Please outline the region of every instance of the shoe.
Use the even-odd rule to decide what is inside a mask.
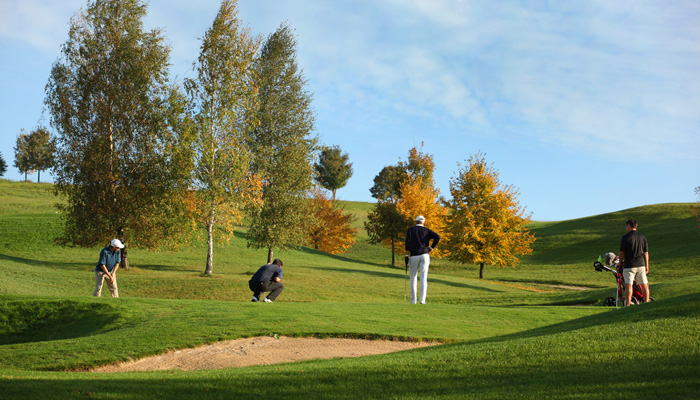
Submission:
[[[253,302],[257,302],[259,301],[257,297],[253,296],[251,301]]]
[[[270,298],[266,298],[265,297],[264,302],[271,303],[274,301],[269,299]]]

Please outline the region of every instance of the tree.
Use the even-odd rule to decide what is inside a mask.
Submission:
[[[332,200],[336,201],[336,190],[346,186],[347,182],[353,173],[352,164],[348,162],[349,156],[347,153],[341,153],[341,149],[337,146],[331,147],[323,147],[320,154],[319,161],[314,167],[316,174],[315,180],[324,188],[332,191]]]
[[[257,74],[259,93],[258,126],[255,130],[253,145],[256,156],[252,170],[263,179],[262,205],[251,212],[251,221],[248,233],[249,247],[268,249],[268,263],[272,262],[274,250],[305,244],[308,236],[299,226],[302,221],[313,218],[308,202],[307,195],[312,186],[313,170],[312,155],[316,148],[317,139],[311,136],[314,126],[314,115],[311,109],[311,94],[304,89],[306,82],[296,64],[296,40],[289,26],[281,25],[264,43],[257,65]]]
[[[168,84],[167,76],[169,51],[159,30],[144,31],[142,19],[146,14],[146,5],[138,0],[89,0],[86,10],[82,10],[71,19],[68,39],[62,47],[61,56],[53,65],[46,89],[45,103],[50,113],[52,124],[58,133],[54,185],[56,194],[67,197],[65,205],[59,206],[65,217],[63,242],[83,246],[92,246],[106,243],[116,234],[123,243],[142,247],[155,248],[165,245],[172,247],[185,237],[186,215],[183,198],[187,192],[190,169],[186,138],[171,125],[183,108],[181,96],[177,88]],[[124,248],[122,266],[129,268],[128,258]]]
[[[415,217],[422,214],[426,219],[425,225],[439,234],[444,233],[448,209],[441,204],[442,203],[438,190],[433,186],[432,182],[426,182],[422,176],[414,178],[410,178],[401,185],[401,192],[403,195],[396,205],[397,211],[406,221],[411,221],[409,227],[415,223]],[[439,246],[434,250],[430,252],[431,258],[440,258],[448,252],[441,246]]]
[[[369,189],[373,197],[380,201],[388,201],[395,202],[401,197],[400,188],[403,181],[407,178],[407,174],[404,168],[401,165],[385,166],[374,179],[374,185]]]
[[[498,171],[486,163],[484,156],[480,153],[470,157],[467,167],[460,166],[456,176],[450,180],[450,189],[452,198],[448,203],[450,210],[448,218],[445,248],[450,252],[450,259],[463,263],[475,263],[480,265],[479,277],[483,279],[484,265],[507,266],[515,266],[518,261],[517,255],[531,254],[532,250],[530,246],[536,239],[526,228],[530,221],[530,216],[524,217],[524,209],[520,208],[516,199],[518,192],[511,186],[503,186],[498,179]]]
[[[25,173],[25,180],[27,180],[27,173],[35,171],[38,171],[38,181],[40,184],[40,175],[41,171],[46,170],[52,167],[54,163],[54,158],[55,144],[48,130],[44,127],[39,127],[28,134],[21,132],[17,139],[15,150],[15,166],[19,169],[21,173]]]
[[[7,172],[7,165],[5,160],[2,154],[0,152],[0,177],[5,175],[4,174]]]
[[[14,165],[20,172],[25,174],[25,181],[29,180],[28,179],[27,175],[32,170],[31,165],[30,144],[29,135],[22,129],[16,140],[16,144],[14,148],[15,154],[15,158]]]
[[[32,157],[33,169],[38,171],[38,177],[37,182],[40,183],[40,175],[41,171],[52,168],[54,164],[54,158],[55,144],[47,128],[43,127],[40,127],[30,133],[30,146]]]
[[[355,239],[358,229],[350,226],[356,219],[355,215],[343,213],[345,207],[336,207],[334,201],[329,200],[324,192],[320,190],[316,190],[311,201],[311,207],[317,217],[308,221],[312,222],[306,225],[306,229],[309,235],[309,243],[316,249],[332,254],[343,253],[356,243]]]
[[[368,213],[367,220],[364,225],[369,237],[370,244],[376,244],[380,243],[385,247],[390,249],[392,257],[391,266],[395,267],[395,256],[397,243],[402,243],[405,238],[406,230],[411,226],[412,220],[407,220],[405,216],[398,212],[396,203],[388,200],[379,200],[375,205],[374,209]],[[403,251],[403,245],[399,248]]]
[[[188,80],[186,86],[196,110],[193,118],[196,132],[193,144],[195,155],[194,185],[199,198],[196,204],[198,219],[206,227],[208,248],[205,275],[213,274],[213,254],[216,228],[222,240],[228,241],[233,235],[234,224],[241,219],[243,210],[259,196],[258,180],[250,174],[250,166],[253,161],[253,156],[248,145],[254,128],[254,113],[257,108],[256,88],[254,80],[254,59],[260,44],[260,38],[250,36],[249,29],[241,27],[234,1],[223,1],[213,23],[204,36],[198,61],[195,67],[197,78]]]
[[[428,219],[431,227],[435,230],[441,230],[444,223],[445,211],[439,204],[439,191],[434,189],[433,176],[434,164],[430,155],[421,152],[416,147],[409,149],[408,160],[404,162],[400,161],[398,165],[384,167],[374,179],[374,185],[370,190],[372,196],[378,199],[375,209],[368,214],[368,221],[364,224],[372,243],[381,243],[385,247],[391,249],[392,255],[392,266],[395,266],[395,254],[404,250],[403,246],[397,247],[397,243],[402,243],[405,238],[406,230],[415,223],[415,217],[422,214]],[[434,252],[438,258],[443,250]]]

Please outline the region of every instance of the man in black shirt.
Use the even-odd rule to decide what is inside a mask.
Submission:
[[[626,222],[627,233],[622,238],[620,247],[619,258],[620,262],[623,267],[623,274],[625,282],[625,306],[631,305],[633,282],[637,282],[640,286],[644,295],[644,302],[648,302],[650,294],[647,277],[649,270],[649,263],[648,244],[645,236],[637,232],[638,223],[635,219],[631,219]]]
[[[430,260],[429,254],[437,245],[440,239],[440,236],[428,228],[424,226],[425,219],[421,214],[415,219],[416,225],[408,229],[405,243],[406,257],[410,257],[409,261],[411,300],[411,304],[416,304],[417,280],[417,274],[420,269],[420,279],[421,283],[420,294],[420,303],[425,305],[427,294],[427,278]]]
[[[281,260],[275,259],[272,263],[262,266],[252,277],[249,282],[249,287],[253,293],[252,302],[257,302],[261,300],[261,297],[264,292],[270,292],[268,296],[264,299],[264,302],[273,302],[282,291],[284,289],[284,285],[280,282],[283,275],[282,266],[283,264]]]

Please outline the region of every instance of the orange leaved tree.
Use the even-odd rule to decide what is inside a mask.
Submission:
[[[525,216],[516,199],[518,191],[511,186],[504,186],[499,182],[498,173],[491,165],[487,165],[483,154],[479,153],[470,157],[466,166],[460,168],[456,175],[450,182],[451,199],[448,203],[450,211],[447,222],[445,247],[450,253],[449,258],[455,262],[480,264],[479,277],[483,279],[484,265],[507,266],[515,266],[518,261],[517,255],[525,255],[533,252],[530,246],[536,238],[528,232],[527,226],[530,222],[530,216]]]
[[[440,235],[445,231],[445,227],[447,214],[447,209],[440,204],[439,190],[433,187],[432,182],[427,182],[420,176],[416,178],[409,178],[401,184],[401,189],[402,197],[397,203],[396,207],[399,214],[403,216],[406,221],[414,221],[416,216],[423,215],[426,220],[425,225]],[[439,258],[447,254],[446,249],[439,245],[436,249],[431,252],[431,257]]]
[[[312,200],[312,208],[316,218],[307,220],[312,222],[306,227],[308,231],[310,244],[316,249],[332,254],[336,254],[346,252],[356,242],[355,238],[359,229],[351,227],[356,218],[353,214],[343,214],[344,207],[336,207],[337,203],[335,203],[328,198],[325,192],[317,189]]]

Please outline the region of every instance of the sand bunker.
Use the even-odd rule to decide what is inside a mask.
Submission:
[[[273,337],[257,337],[220,342],[191,349],[171,351],[164,354],[118,364],[96,368],[93,372],[117,372],[138,371],[215,369],[284,363],[315,359],[325,359],[343,357],[357,357],[394,352],[439,344],[432,342],[406,342],[381,340],[296,338],[282,336],[277,338]]]

